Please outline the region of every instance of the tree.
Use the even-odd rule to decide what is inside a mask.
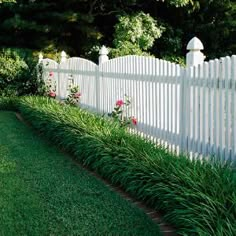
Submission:
[[[185,55],[187,42],[194,36],[198,36],[203,42],[206,47],[206,53],[211,57],[236,53],[236,46],[234,41],[235,35],[235,19],[236,5],[235,1],[225,0],[167,0],[163,1],[151,0],[66,0],[17,0],[15,4],[10,0],[0,0],[0,43],[1,47],[8,47],[29,48],[38,51],[52,53],[51,57],[63,49],[71,56],[79,56],[92,58],[91,53],[103,44],[123,50],[122,54],[127,53],[135,53],[140,54],[149,52],[158,57],[166,57],[173,58],[173,56],[180,57]],[[143,31],[143,36],[138,39],[133,40],[138,31],[132,30],[132,38],[127,39],[121,31],[125,32],[130,29],[137,28],[140,26],[133,20],[135,13],[141,11],[145,14],[149,14],[157,23],[157,29],[161,30],[161,35],[156,31],[154,41],[153,47],[145,48],[146,33]],[[119,20],[118,16],[122,16],[129,20],[133,26],[126,29]],[[150,33],[148,41],[154,37],[150,31]],[[119,31],[115,25],[120,25]]]
[[[3,3],[13,3],[11,2],[15,3],[17,1],[15,0],[0,0],[0,4]]]
[[[205,47],[205,52],[208,57],[212,58],[224,56],[236,53],[236,45],[235,41],[236,31],[236,3],[232,1],[228,0],[217,0],[205,1],[201,0],[203,1],[199,1],[199,9],[187,15],[184,28],[189,33],[185,35],[187,42],[192,36],[196,35],[202,40]]]
[[[157,22],[148,14],[142,13],[144,12],[140,12],[132,15],[128,15],[120,16],[118,22],[115,26],[114,43],[115,48],[111,50],[113,56],[119,56],[131,54],[142,55],[147,55],[149,49],[153,46],[155,39],[160,38],[162,33],[165,28],[160,25],[158,26]]]
[[[71,1],[67,2],[63,1],[35,1],[31,2],[22,0],[17,2],[17,4],[5,4],[0,8],[1,20],[0,28],[2,32],[0,39],[1,44],[6,46],[23,47],[47,51],[66,50],[73,54],[78,54],[82,49],[86,41],[92,41],[98,37],[98,33],[95,28],[91,23],[89,17],[81,12],[77,12],[78,6],[75,1]]]
[[[115,20],[115,14],[122,12],[123,8],[125,12],[126,7],[133,4],[133,0],[125,1],[110,1],[92,0],[88,1],[84,0],[70,0],[66,1],[62,0],[53,0],[49,1],[45,0],[37,1],[39,0],[18,0],[16,4],[2,4],[0,8],[0,28],[1,32],[0,39],[0,44],[9,47],[26,47],[38,50],[47,51],[55,53],[58,50],[65,50],[71,55],[82,55],[98,41],[103,37],[103,32],[100,32],[99,25],[103,25],[101,17],[106,18],[112,15]]]
[[[166,2],[170,4],[171,5],[172,5],[176,7],[183,7],[189,4],[194,4],[193,0],[166,0]]]
[[[170,1],[166,0],[165,2],[148,0],[142,6],[144,11],[149,12],[152,17],[162,23],[166,29],[163,33],[160,39],[156,40],[151,52],[156,56],[164,58],[173,60],[178,62],[180,57],[181,58],[185,57],[187,44],[192,37],[196,36],[201,39],[205,47],[204,52],[208,58],[213,58],[228,55],[236,54],[236,45],[235,41],[236,33],[236,5],[235,1],[225,0],[208,0],[210,1],[200,0],[188,1],[188,4],[183,7],[179,7],[178,2],[174,1],[176,5],[171,5]]]

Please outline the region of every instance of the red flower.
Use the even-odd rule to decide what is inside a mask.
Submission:
[[[50,91],[49,94],[50,97],[55,98],[56,97],[56,93],[54,91]]]
[[[80,98],[81,97],[81,93],[78,92],[73,95],[75,99],[76,98]]]
[[[131,121],[133,124],[133,125],[137,125],[137,119],[133,117],[132,116]]]
[[[116,106],[122,107],[120,106],[124,105],[124,101],[122,100],[117,100],[116,102]]]
[[[50,72],[49,75],[51,77],[55,74],[52,72]]]

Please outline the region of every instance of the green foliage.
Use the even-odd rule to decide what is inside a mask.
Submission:
[[[201,235],[232,236],[236,235],[236,227],[235,223],[236,213],[236,178],[235,171],[228,166],[217,162],[209,161],[191,160],[185,156],[181,156],[177,157],[163,149],[154,145],[138,136],[134,136],[123,129],[121,129],[119,125],[108,120],[74,107],[66,106],[62,106],[54,100],[45,98],[26,97],[20,100],[18,107],[23,116],[39,131],[46,137],[73,155],[83,164],[96,171],[115,184],[119,184],[125,189],[137,198],[143,200],[156,209],[165,212],[165,219],[177,227],[180,235]]]
[[[3,49],[0,53],[0,94],[3,95],[12,96],[17,95],[16,85],[18,80],[19,81],[28,69],[28,66],[25,61],[21,58],[17,52],[10,49]]]
[[[91,47],[91,49],[90,47],[86,53],[85,51],[85,58],[89,60],[94,61],[96,63],[98,63],[98,58],[99,52],[102,46],[101,44],[97,43],[96,45]]]
[[[120,44],[119,48],[109,48],[109,56],[112,58],[114,58],[127,55],[132,55],[147,56],[151,56],[150,53],[142,51],[139,47],[131,42],[126,41],[121,44]]]
[[[55,47],[57,46],[53,46],[51,47],[47,47],[41,50],[43,50],[43,54],[42,52],[44,58],[48,58],[53,60],[59,63],[60,63],[61,55],[61,51],[57,51],[59,50]],[[68,57],[69,57],[68,53],[67,56]]]
[[[17,1],[15,0],[0,0],[0,4],[3,3],[15,3]]]
[[[183,42],[182,40],[184,32],[180,29],[176,28],[173,28],[170,24],[164,23],[162,23],[166,29],[163,33],[161,38],[156,42],[154,46],[154,50],[159,53],[159,57],[163,59],[169,60],[172,62],[183,64],[183,58],[184,58],[182,50],[183,46]]]
[[[172,55],[173,56],[169,55],[165,55],[167,56],[163,56],[162,59],[168,61],[178,64],[182,65],[180,66],[184,66],[186,65],[185,58],[180,56],[176,56]]]
[[[0,27],[1,31],[0,40],[1,45],[13,47],[25,47],[44,52],[51,56],[56,53],[64,50],[71,55],[77,55],[86,52],[91,46],[95,44],[98,39],[101,38],[101,34],[95,25],[95,17],[100,14],[105,14],[104,11],[110,11],[109,1],[106,2],[107,7],[104,8],[104,1],[101,8],[100,5],[100,1],[89,4],[85,1],[60,1],[56,0],[48,1],[44,0],[40,1],[32,1],[18,0],[16,4],[1,4],[3,5],[0,9]]]
[[[43,78],[44,71],[43,64],[42,62],[37,64],[34,71],[36,75],[37,81],[36,79],[37,89],[37,93],[36,91],[35,95],[47,96],[51,97],[53,96],[50,96],[50,92],[55,92],[55,87],[53,84],[53,90],[52,87],[51,89],[52,85],[51,83],[45,83],[44,76]],[[50,79],[46,80],[49,81],[49,80]],[[50,72],[49,75],[50,77]]]
[[[55,55],[64,50],[72,56],[79,55],[97,61],[97,49],[93,51],[95,45],[99,46],[104,44],[111,47],[113,41],[115,44],[111,51],[111,57],[115,57],[130,54],[144,55],[151,54],[162,58],[167,56],[171,58],[176,57],[184,57],[186,52],[186,46],[188,42],[193,36],[197,36],[203,41],[205,48],[205,54],[211,58],[223,56],[236,53],[235,38],[236,33],[235,28],[236,2],[228,0],[213,0],[209,1],[189,0],[175,0],[155,1],[151,0],[107,1],[92,1],[88,2],[83,0],[76,1],[70,0],[66,2],[53,0],[51,1],[31,1],[19,0],[14,4],[8,3],[0,4],[0,44],[7,47],[30,48],[38,51],[42,51],[50,58],[55,58]],[[150,15],[154,20],[158,22],[158,30],[161,30],[160,24],[165,27],[166,31],[170,28],[173,33],[164,34],[156,41],[161,42],[154,47],[148,49],[149,53],[142,48],[152,42],[151,38],[146,38],[147,34],[143,32],[143,38],[139,36],[138,43],[132,43],[137,40],[138,30],[141,24],[134,20],[134,12],[140,12],[142,11]],[[122,22],[124,26],[115,29],[118,33],[114,32],[114,26],[122,25],[117,19],[117,16],[123,16]],[[131,23],[134,27],[125,28]],[[148,29],[151,24],[147,20]],[[159,36],[160,31],[154,34]],[[129,32],[128,35],[121,32]],[[127,37],[133,40],[127,40]]]
[[[160,37],[163,31],[163,29],[161,26],[157,27],[157,22],[148,14],[142,13],[144,12],[139,12],[139,13],[132,15],[128,15],[119,17],[119,22],[115,27],[115,35],[114,44],[116,48],[120,48],[118,47],[124,43],[122,42],[129,42],[136,45],[136,46],[142,50],[147,50],[151,48],[153,46],[154,40]]]
[[[53,146],[44,141],[33,133],[31,129],[16,119],[15,114],[11,112],[0,112],[0,184],[1,188],[0,195],[0,235],[4,236],[33,235],[31,236],[44,235],[96,235],[98,231],[100,235],[122,235],[124,234],[142,236],[146,234],[152,236],[156,236],[160,235],[159,228],[152,220],[136,207],[125,200],[105,186],[101,181],[97,179],[81,167],[75,164],[73,160]]]
[[[37,61],[30,50],[22,49],[9,48],[5,48],[0,51],[0,96],[15,96],[29,94],[41,94],[41,88],[43,85],[40,77],[38,76],[36,67]]]
[[[75,86],[70,89],[70,93],[67,97],[65,101],[66,104],[73,106],[78,106],[80,101],[81,95],[80,91],[79,86]]]
[[[214,58],[236,53],[236,46],[235,42],[236,32],[235,22],[236,16],[236,5],[235,1],[227,0],[213,0],[209,1],[197,0],[167,0],[163,1],[145,0],[130,0],[126,1],[104,0],[88,1],[80,0],[76,1],[72,0],[65,1],[59,0],[43,1],[33,1],[19,0],[15,3],[4,3],[0,4],[0,45],[7,47],[28,48],[38,51],[42,51],[48,58],[57,59],[60,52],[64,49],[70,56],[80,56],[91,59],[96,62],[98,57],[97,50],[97,46],[105,45],[111,48],[111,57],[121,56],[130,54],[145,55],[154,55],[160,58],[167,57],[171,58],[176,57],[185,57],[187,43],[192,37],[196,36],[202,40],[205,48],[204,53],[210,58]],[[150,46],[153,42],[153,36],[158,38],[155,48]],[[118,16],[122,16],[119,21]]]
[[[10,96],[12,97],[6,97],[0,96],[0,110],[16,111],[17,111],[17,109],[18,97],[17,97]]]
[[[166,0],[169,4],[174,6],[177,7],[183,7],[189,4],[193,4],[193,1],[195,0]]]
[[[157,26],[157,22],[148,14],[142,13],[144,12],[140,12],[132,15],[119,16],[119,22],[115,25],[114,44],[115,48],[111,55],[117,55],[121,56],[130,54],[141,55],[144,51],[144,53],[153,46],[155,39],[160,38],[164,28],[161,26]]]
[[[199,1],[199,8],[186,16],[185,21],[185,30],[194,34],[198,36],[202,41],[205,47],[204,52],[208,57],[208,59],[213,59],[217,57],[221,57],[234,54],[236,53],[236,48],[234,39],[236,35],[236,4],[234,1],[226,0],[214,0],[210,1]]]
[[[122,100],[118,100],[117,99],[116,104],[113,110],[108,116],[110,116],[114,121],[119,123],[120,127],[127,127],[131,125],[136,125],[137,123],[136,117],[130,116],[129,111],[131,103],[131,102],[130,98],[126,95],[124,101]]]

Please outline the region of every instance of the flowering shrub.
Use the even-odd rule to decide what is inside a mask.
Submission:
[[[133,117],[132,116],[131,121],[133,125],[137,125],[137,119]]]
[[[79,86],[75,86],[70,89],[70,93],[67,98],[66,97],[65,103],[70,105],[75,106],[79,104],[81,96],[81,94],[79,90]]]
[[[116,105],[118,107],[120,107],[125,104],[123,100],[117,100]]]
[[[53,72],[49,72],[49,76],[47,80],[46,81],[46,85],[45,83],[46,88],[46,92],[47,96],[51,97],[49,98],[54,98],[55,100],[56,96],[56,85],[54,80],[53,79],[54,74]]]
[[[38,76],[36,67],[37,63],[34,56],[32,51],[28,49],[14,48],[7,48],[1,47],[0,52],[0,96],[5,96],[10,97],[26,95],[41,95],[40,91],[42,82]],[[2,0],[0,4],[1,5]]]
[[[50,91],[48,94],[48,96],[52,98],[56,98],[56,93],[54,91]]]
[[[129,96],[125,96],[125,101],[121,100],[117,100],[113,111],[111,112],[113,113],[107,114],[111,117],[116,121],[119,122],[121,127],[126,127],[130,125],[137,125],[137,120],[136,118],[132,116],[128,116],[128,107],[129,107],[131,103],[129,98],[127,97]]]

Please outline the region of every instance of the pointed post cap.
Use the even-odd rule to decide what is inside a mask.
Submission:
[[[66,55],[67,55],[65,51],[62,51],[61,53],[61,57],[66,57]]]
[[[189,51],[186,56],[186,61],[187,67],[196,66],[200,64],[203,64],[205,57],[205,55],[200,51],[204,49],[202,42],[196,37],[193,37],[189,42],[187,46],[187,50],[189,50]]]
[[[40,51],[39,56],[39,61],[40,63],[43,59],[43,55]]]
[[[199,50],[199,51],[204,49],[204,47],[201,41],[196,37],[195,37],[191,39],[187,45],[187,50],[193,51],[198,50]]]
[[[65,51],[62,51],[61,54],[61,62],[65,62],[66,60],[67,55]]]
[[[103,45],[100,50],[99,53],[99,64],[101,64],[108,61],[109,60],[108,56],[107,56],[109,52],[107,48]]]
[[[99,53],[99,55],[107,55],[109,52],[107,48],[103,45],[100,50]]]
[[[62,51],[61,54],[61,56],[66,56],[66,52],[64,51]]]

